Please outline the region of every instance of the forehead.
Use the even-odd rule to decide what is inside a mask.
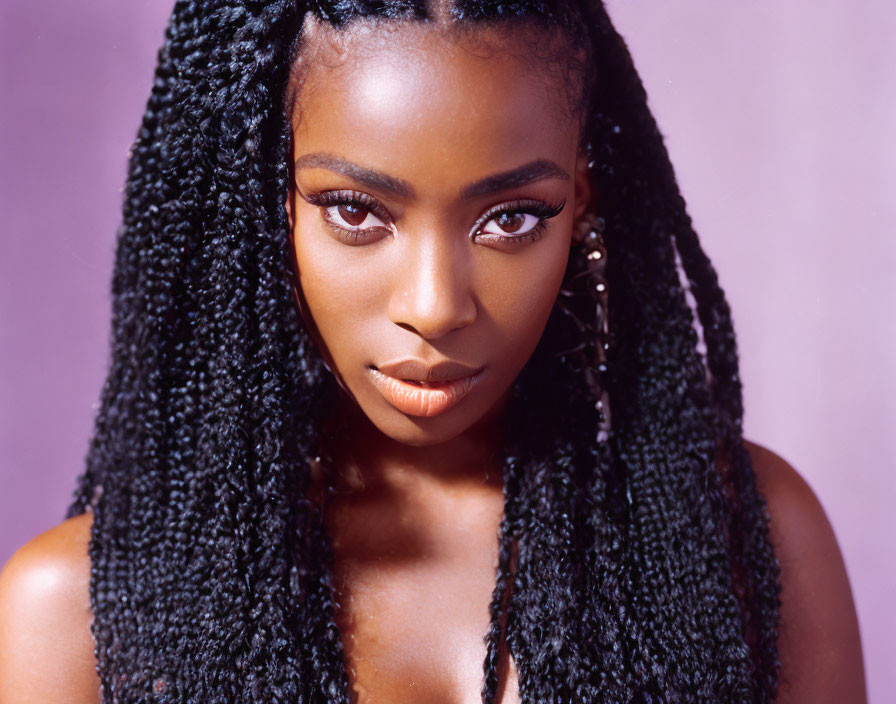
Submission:
[[[514,167],[530,153],[537,156],[566,154],[577,145],[578,121],[565,97],[567,87],[557,84],[562,72],[529,51],[533,42],[546,40],[536,30],[524,26],[463,28],[403,20],[357,21],[342,31],[312,21],[304,32],[302,53],[297,64],[298,88],[291,118],[296,139],[303,151],[321,150],[365,158],[385,166],[385,161],[416,157],[428,160],[430,168],[474,154],[496,166]]]

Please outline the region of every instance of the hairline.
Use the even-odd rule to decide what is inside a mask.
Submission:
[[[296,111],[297,102],[310,70],[323,47],[321,41],[337,42],[349,31],[390,31],[400,26],[417,26],[421,32],[433,30],[452,41],[468,39],[473,35],[475,41],[484,42],[489,51],[500,50],[509,51],[522,62],[541,71],[545,77],[545,85],[563,97],[563,109],[567,117],[578,122],[580,147],[584,148],[587,127],[590,94],[588,72],[594,70],[591,64],[591,53],[587,48],[579,52],[573,51],[573,37],[568,29],[535,16],[478,19],[456,18],[442,12],[435,18],[410,16],[398,17],[370,16],[356,17],[340,25],[321,19],[312,9],[305,13],[290,54],[289,76],[283,100],[284,117],[293,130],[292,118]],[[506,37],[505,29],[542,32],[537,43],[529,44],[531,51],[515,50]],[[325,33],[322,37],[314,33],[321,31]],[[496,34],[503,37],[496,41]]]

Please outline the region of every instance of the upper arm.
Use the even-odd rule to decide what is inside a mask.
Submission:
[[[778,641],[781,670],[778,704],[862,703],[866,701],[863,661],[857,617],[845,566],[832,528],[823,508],[812,490],[795,469],[773,452],[747,441],[759,489],[765,497],[770,517],[770,537],[781,567],[781,602]]]
[[[100,701],[99,680],[95,671],[94,643],[90,628],[89,580],[90,566],[87,550],[92,515],[86,514],[68,520],[38,536],[19,548],[0,572],[0,704],[63,704],[96,704]]]

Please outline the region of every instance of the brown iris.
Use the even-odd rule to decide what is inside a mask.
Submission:
[[[515,232],[520,228],[525,220],[525,214],[521,213],[503,213],[494,219],[495,221],[500,228],[507,232]]]
[[[345,222],[353,226],[358,226],[365,220],[369,211],[367,208],[354,204],[340,204],[338,207],[338,212]]]

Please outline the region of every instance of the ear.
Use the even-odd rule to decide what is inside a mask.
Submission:
[[[574,222],[572,243],[576,244],[582,242],[583,234],[575,225],[585,213],[596,213],[596,191],[591,180],[591,170],[588,165],[590,159],[586,153],[580,152],[577,157],[574,176]]]

